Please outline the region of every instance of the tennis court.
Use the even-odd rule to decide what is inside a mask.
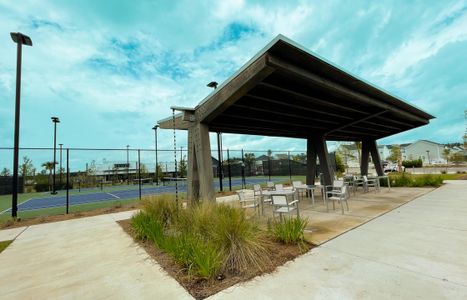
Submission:
[[[112,188],[94,192],[82,189],[82,193],[73,190],[73,193],[69,195],[70,206],[88,203],[94,203],[103,201],[118,200],[127,200],[134,199],[139,197],[139,190],[138,185],[132,185],[128,186],[120,186],[117,188]],[[50,196],[43,197],[44,193],[43,196],[38,195],[38,197],[29,199],[18,205],[18,211],[26,211],[66,206],[66,195]],[[150,185],[150,186],[143,185],[141,191],[142,196],[163,194],[166,193],[175,193],[175,185],[161,186]],[[268,177],[256,177],[254,178],[246,178],[245,180],[247,185],[262,183],[268,181]],[[241,178],[232,178],[232,187],[236,187],[241,186]],[[179,184],[178,188],[179,192],[186,192],[188,187],[184,184]],[[228,190],[229,180],[223,180],[224,190]],[[215,179],[214,186],[218,189],[219,187],[219,181]],[[284,178],[272,178],[273,181],[284,181]],[[7,210],[2,213],[10,211],[11,210]]]

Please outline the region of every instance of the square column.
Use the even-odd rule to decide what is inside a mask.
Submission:
[[[361,168],[361,175],[368,175],[369,159],[369,158],[370,153],[378,176],[380,176],[384,175],[384,173],[378,150],[377,149],[377,145],[376,140],[370,140],[366,139],[362,141],[362,156],[360,170]]]
[[[325,137],[321,135],[316,135],[314,136],[310,136],[307,141],[307,184],[314,184],[314,174],[311,174],[311,172],[316,172],[316,156],[318,156],[320,165],[321,171],[323,175],[323,180],[325,185],[332,185],[334,176],[333,171],[330,165],[329,160],[329,154],[327,148]]]
[[[188,175],[188,198],[190,202],[205,201],[215,201],[215,198],[213,182],[213,175],[211,153],[210,145],[209,130],[207,125],[198,123],[188,129],[188,144],[189,152]]]

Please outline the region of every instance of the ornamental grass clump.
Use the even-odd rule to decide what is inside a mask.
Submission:
[[[296,218],[285,218],[281,221],[274,220],[269,222],[269,229],[275,239],[283,243],[288,244],[295,244],[301,246],[305,246],[305,241],[304,232],[309,220],[298,217]]]
[[[169,195],[147,198],[143,203],[142,210],[132,218],[131,224],[135,234],[136,238],[154,243],[158,247],[173,257],[176,262],[186,268],[188,274],[204,279],[212,279],[221,274],[238,274],[247,272],[251,268],[261,269],[267,264],[269,259],[266,241],[263,234],[254,221],[247,218],[243,210],[221,204],[211,203],[204,203],[184,209],[177,207],[174,200]]]

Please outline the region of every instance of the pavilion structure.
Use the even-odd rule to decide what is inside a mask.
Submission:
[[[210,94],[194,108],[171,107],[181,113],[158,122],[161,128],[184,130],[188,130],[188,200],[215,200],[209,132],[217,132],[307,139],[307,184],[314,184],[318,157],[325,184],[332,184],[334,176],[328,160],[326,141],[362,141],[361,175],[367,174],[370,154],[378,175],[384,175],[376,143],[378,139],[428,124],[433,116],[346,72],[280,34],[233,75]]]

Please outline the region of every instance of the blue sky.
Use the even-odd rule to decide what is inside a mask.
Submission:
[[[213,80],[221,83],[278,34],[283,34],[330,61],[436,116],[430,125],[384,139],[378,143],[401,143],[424,139],[445,142],[460,142],[465,128],[464,111],[467,107],[467,1],[351,1],[306,1],[142,1],[115,0],[111,1],[57,1],[3,0],[0,4],[0,91],[0,144],[7,147],[13,145],[16,49],[9,36],[9,31],[19,31],[31,36],[35,46],[24,49],[21,124],[21,147],[51,146],[53,142],[51,116],[59,116],[62,121],[58,129],[59,142],[70,147],[89,147],[122,148],[128,144],[134,147],[153,148],[153,126],[155,122],[170,115],[170,105],[195,106],[211,91],[205,85]],[[305,150],[304,140],[231,135],[224,135],[224,148]],[[160,131],[160,148],[172,149],[171,132]],[[186,145],[186,132],[177,134],[179,145]]]

